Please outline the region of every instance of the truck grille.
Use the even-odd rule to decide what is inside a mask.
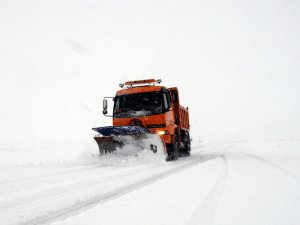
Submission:
[[[150,124],[152,125],[147,125],[147,128],[159,128],[166,127],[166,124]]]

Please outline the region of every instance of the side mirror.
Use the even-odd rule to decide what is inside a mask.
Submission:
[[[107,99],[104,98],[103,101],[103,114],[106,115],[108,113],[107,108],[108,106]]]
[[[107,108],[108,102],[107,104],[107,99],[103,99],[103,114],[107,114]],[[104,110],[106,110],[106,113],[104,113]]]
[[[110,108],[108,111],[108,100],[106,99],[112,99],[115,97],[104,97],[103,102],[103,112],[102,110],[103,115],[110,117],[113,117],[113,115],[107,115],[109,110],[110,112],[111,110]]]

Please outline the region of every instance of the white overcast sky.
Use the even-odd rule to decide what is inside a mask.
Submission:
[[[300,2],[295,0],[231,0],[225,1],[209,0],[161,1],[128,0],[118,1],[84,0],[42,0],[0,0],[0,92],[1,110],[0,114],[1,136],[0,143],[5,143],[72,141],[91,141],[93,134],[89,129],[94,126],[110,125],[111,120],[101,116],[101,102],[103,96],[114,95],[119,83],[129,80],[151,78],[161,78],[166,86],[179,86],[182,104],[190,108],[192,132],[194,139],[210,140],[271,139],[300,139]]]

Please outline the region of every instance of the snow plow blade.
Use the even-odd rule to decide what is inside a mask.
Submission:
[[[142,127],[136,126],[108,126],[106,127],[91,128],[95,131],[99,133],[99,135],[96,135],[94,138],[98,145],[100,155],[105,155],[103,154],[111,153],[117,150],[121,150],[128,146],[131,152],[138,152],[142,150],[151,150],[155,154],[159,154],[166,155],[166,148],[164,143],[162,139],[159,135],[151,133],[150,131]]]

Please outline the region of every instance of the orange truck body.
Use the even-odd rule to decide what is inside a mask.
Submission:
[[[166,145],[167,144],[173,144],[174,140],[174,136],[176,132],[180,142],[182,137],[182,132],[190,132],[189,113],[188,109],[180,105],[178,89],[176,87],[168,88],[158,85],[144,85],[155,81],[153,78],[148,80],[134,81],[127,82],[124,84],[128,87],[117,91],[116,96],[128,95],[133,94],[149,92],[159,92],[163,89],[167,94],[169,91],[170,97],[170,108],[166,112],[159,114],[146,116],[122,118],[117,118],[113,115],[113,126],[123,126],[134,125],[133,122],[134,119],[138,120],[141,126],[146,128],[153,133],[160,134]],[[143,86],[133,86],[139,84]]]

